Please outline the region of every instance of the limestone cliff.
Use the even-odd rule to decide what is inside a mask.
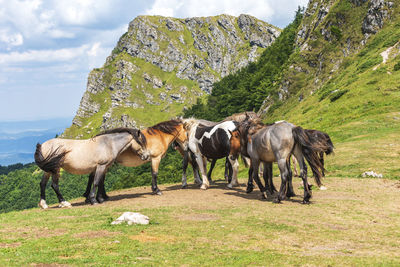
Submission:
[[[65,131],[64,136],[69,137],[87,137],[101,130],[119,126],[139,127],[151,125],[162,120],[168,119],[182,112],[183,109],[195,103],[197,99],[203,97],[211,92],[213,83],[225,76],[245,66],[250,62],[255,61],[262,51],[272,43],[280,34],[280,29],[248,15],[241,15],[237,17],[226,15],[180,19],[156,16],[140,16],[134,19],[129,25],[128,31],[123,35],[102,68],[95,69],[90,73],[88,78],[87,89],[83,96],[72,126]]]

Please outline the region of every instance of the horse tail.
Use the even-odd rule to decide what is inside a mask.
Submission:
[[[39,168],[46,172],[53,173],[55,173],[61,166],[67,152],[68,151],[62,150],[64,151],[60,151],[60,147],[59,147],[54,150],[50,151],[50,153],[45,157],[43,156],[41,143],[40,145],[39,142],[36,146],[36,150],[34,156],[35,161]]]
[[[324,133],[326,145],[327,145],[327,149],[325,150],[325,154],[328,155],[332,154],[333,152],[334,146],[331,140],[329,135],[326,133]]]
[[[246,157],[241,154],[241,158],[243,163],[246,168],[249,168],[250,166],[249,162],[249,158]]]
[[[319,158],[319,152],[326,152],[327,148],[326,144],[318,138],[309,133],[301,127],[294,127],[292,130],[293,136],[296,144],[299,145],[303,154],[310,166],[314,175],[314,179],[319,187],[323,184],[321,182],[322,176],[322,172],[324,171],[324,167]]]

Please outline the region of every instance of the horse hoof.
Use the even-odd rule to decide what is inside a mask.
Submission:
[[[180,188],[185,189],[188,187],[187,184],[186,185],[182,185],[182,187]]]
[[[43,199],[41,200],[40,201],[38,205],[40,208],[44,209],[48,209],[48,205],[47,205],[45,200]]]
[[[267,199],[267,196],[265,192],[261,192],[261,199]]]
[[[96,199],[90,199],[91,206],[92,205],[97,205],[98,203]]]
[[[246,191],[247,194],[251,193],[253,191],[254,187],[255,186],[247,186]]]
[[[200,189],[205,190],[209,187],[208,185],[204,184],[202,184],[200,188]]]
[[[288,198],[290,198],[295,196],[297,195],[293,193],[289,193],[285,196]]]
[[[275,198],[273,201],[273,203],[274,203],[278,204],[282,202],[281,201],[279,198]]]
[[[159,191],[155,193],[160,196],[163,194],[161,193],[163,192]]]
[[[233,185],[232,184],[229,184],[228,183],[227,188],[232,189],[233,187]]]
[[[98,203],[102,203],[106,200],[104,198],[100,197],[97,198]]]
[[[69,202],[65,201],[63,201],[59,204],[59,208],[65,208],[63,207],[71,208],[72,206]]]
[[[308,200],[304,200],[303,199],[302,204],[310,204],[310,201]]]
[[[87,204],[91,203],[90,199],[88,198],[86,198],[85,201],[86,205]]]

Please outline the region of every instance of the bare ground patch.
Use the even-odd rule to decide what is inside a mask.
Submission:
[[[97,231],[88,231],[74,234],[73,236],[76,238],[95,238],[110,237],[120,234],[117,232],[112,232],[105,230],[99,230]]]
[[[21,246],[21,242],[17,242],[13,243],[0,243],[0,248],[13,248]]]
[[[219,219],[219,216],[211,214],[201,214],[192,213],[194,214],[189,214],[177,216],[175,217],[179,220],[188,221],[214,221]]]
[[[141,233],[137,235],[132,235],[128,237],[132,240],[136,240],[140,242],[146,243],[147,242],[153,242],[170,243],[174,243],[176,239],[172,236],[163,235],[159,236],[150,235],[142,231]]]

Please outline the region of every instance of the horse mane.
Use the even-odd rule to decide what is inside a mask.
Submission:
[[[147,143],[146,138],[140,130],[134,128],[120,127],[119,128],[115,128],[108,130],[106,130],[94,136],[94,137],[98,137],[98,136],[116,133],[128,133],[132,135],[136,142],[143,146],[146,146]]]
[[[259,117],[255,112],[251,111],[246,111],[244,112],[232,114],[232,115],[227,117],[222,121],[227,121],[232,120],[240,122],[247,121],[251,119],[258,119]]]
[[[151,135],[156,134],[156,130],[160,131],[164,133],[173,135],[174,134],[177,132],[176,127],[182,124],[182,121],[177,119],[173,119],[175,120],[172,120],[161,122],[153,126],[147,128],[147,132]]]

